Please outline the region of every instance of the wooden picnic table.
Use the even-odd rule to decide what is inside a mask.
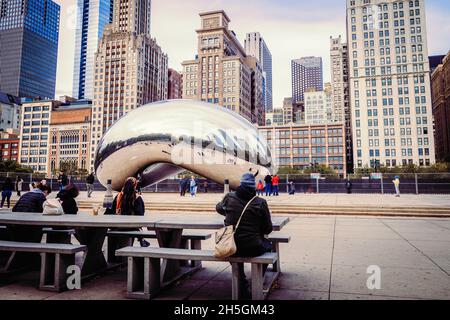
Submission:
[[[102,250],[107,231],[111,228],[128,229],[147,228],[156,232],[158,242],[160,247],[173,248],[182,248],[182,229],[219,229],[223,227],[224,217],[217,214],[148,214],[140,216],[100,215],[96,216],[82,211],[77,215],[47,216],[37,213],[23,213],[1,212],[0,217],[0,225],[7,225],[13,241],[22,242],[40,242],[42,233],[35,231],[45,227],[56,227],[76,228],[79,242],[88,248],[82,268],[82,275],[87,276],[100,273],[106,269],[108,265]],[[171,282],[174,278],[179,278],[180,270],[179,261],[165,260],[162,269],[164,282]],[[289,218],[285,217],[273,216],[272,220],[275,231],[279,231],[289,222]]]

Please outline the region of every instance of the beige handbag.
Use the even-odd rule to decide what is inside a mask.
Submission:
[[[242,212],[234,230],[232,225],[223,228],[216,232],[215,239],[215,250],[214,255],[216,258],[223,259],[227,258],[235,254],[237,250],[236,243],[235,245],[234,235],[241,221],[243,215],[246,210],[250,204],[258,196],[255,196],[250,200],[244,208]]]
[[[63,215],[64,213],[64,211],[60,202],[58,199],[47,199],[43,204],[43,215]]]

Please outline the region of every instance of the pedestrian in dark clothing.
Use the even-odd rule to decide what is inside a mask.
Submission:
[[[14,212],[24,212],[43,213],[43,204],[46,200],[46,198],[51,192],[51,187],[38,183],[33,190],[22,195],[15,205],[12,210]]]
[[[188,186],[188,182],[187,178],[183,177],[180,181],[180,196],[184,197],[186,193]]]
[[[235,256],[242,257],[255,257],[271,251],[272,244],[264,237],[273,231],[271,217],[267,202],[263,199],[256,196],[256,187],[255,178],[252,174],[248,173],[242,176],[240,184],[236,191],[227,194],[221,202],[217,204],[216,211],[225,217],[225,226],[235,226],[242,215],[241,222],[234,236],[237,249]],[[248,285],[244,271],[243,264],[239,264],[239,273],[241,289],[247,294]],[[249,202],[250,203],[246,211],[242,214],[242,211]]]
[[[93,185],[95,181],[95,177],[93,172],[86,178],[87,196],[89,198],[90,198],[93,192]]]
[[[272,192],[272,179],[271,175],[267,175],[264,179],[265,183],[265,195],[267,196],[271,196]]]
[[[17,176],[15,184],[15,190],[16,188],[17,196],[20,197],[21,195],[22,187],[23,183],[23,179],[19,176]]]
[[[78,197],[79,193],[79,189],[73,184],[68,184],[63,190],[58,193],[56,197],[61,200],[63,209],[65,214],[73,215],[77,215],[78,209],[77,204],[75,198]]]
[[[136,189],[138,182],[136,178],[130,176],[126,181],[124,186],[121,191],[114,199],[112,205],[112,209],[108,209],[105,213],[105,215],[128,215],[143,216],[145,213],[145,206],[142,197],[138,194]],[[142,247],[148,247],[150,244],[144,238],[139,238],[140,243]],[[123,230],[125,229],[119,229],[125,231],[136,231],[132,229]]]
[[[68,183],[68,178],[64,171],[59,175],[58,179],[60,190],[61,192],[64,188]]]
[[[142,195],[142,178],[141,174],[138,174],[137,179],[137,183],[136,190],[139,195]]]
[[[348,179],[347,178],[346,184],[347,194],[351,194],[352,192],[352,182]]]
[[[208,193],[208,182],[206,181],[204,181],[203,185],[204,189],[204,193]]]
[[[2,195],[1,206],[0,206],[2,209],[5,201],[6,200],[7,202],[7,206],[9,210],[10,206],[10,201],[12,194],[13,189],[14,191],[14,186],[12,181],[11,178],[7,177],[5,180],[5,181],[2,186]]]

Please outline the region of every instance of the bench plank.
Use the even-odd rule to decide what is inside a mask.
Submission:
[[[221,261],[235,263],[246,263],[269,264],[275,263],[278,259],[278,255],[275,253],[266,253],[260,256],[251,258],[232,257],[224,259],[219,259],[214,256],[214,251],[210,250],[192,250],[168,248],[150,248],[130,247],[126,247],[116,251],[116,256],[139,257],[144,258],[146,257],[179,260],[189,260],[212,261]]]
[[[58,244],[56,243],[32,243],[22,242],[4,241],[0,241],[0,251],[18,252],[41,253],[49,253],[70,254],[74,254],[78,252],[86,251],[87,247],[83,245]]]
[[[137,237],[150,238],[154,239],[157,238],[156,232],[154,231],[108,231],[108,236],[119,237]],[[183,230],[182,238],[188,239],[201,240],[206,240],[211,238],[213,233],[209,232],[205,232],[192,230]]]
[[[288,235],[283,234],[275,232],[276,233],[273,233],[268,236],[268,240],[272,241],[273,242],[285,243],[289,243],[291,239],[292,238]]]

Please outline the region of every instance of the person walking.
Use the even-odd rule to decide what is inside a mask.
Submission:
[[[395,190],[395,195],[396,197],[400,197],[400,180],[399,176],[395,176],[395,180],[394,178],[393,182]]]
[[[197,192],[197,182],[194,176],[191,176],[191,179],[189,184],[190,188],[190,191],[191,197],[195,197]]]
[[[139,173],[137,176],[137,185],[136,189],[139,195],[142,195],[142,175]]]
[[[136,178],[132,177],[128,177],[120,193],[118,193],[114,199],[112,204],[112,208],[107,210],[104,215],[117,215],[140,216],[145,216],[145,206],[142,197],[138,194],[137,190],[137,186],[138,182]],[[151,244],[143,238],[138,238],[140,243],[141,247],[147,247]],[[136,231],[134,230],[126,229],[128,230],[120,229],[123,231]]]
[[[271,175],[267,175],[264,179],[265,185],[265,195],[267,196],[271,196],[272,192],[272,179]]]
[[[263,196],[264,192],[264,185],[262,181],[263,180],[259,180],[257,187],[257,195],[259,196]]]
[[[86,179],[87,195],[88,199],[89,197],[90,199],[93,192],[95,177],[93,172],[91,172],[87,177]]]
[[[292,181],[290,181],[288,187],[289,195],[295,195],[296,190],[295,185]]]
[[[274,196],[279,196],[279,177],[275,174],[272,178],[272,192]]]
[[[234,235],[237,251],[234,256],[237,257],[256,257],[272,250],[272,243],[264,237],[273,231],[270,211],[266,200],[259,198],[256,194],[256,187],[255,178],[250,172],[241,176],[240,185],[235,191],[226,195],[223,200],[216,205],[216,210],[220,215],[225,216],[224,224],[227,226],[236,226],[240,218],[240,223]],[[250,295],[243,264],[238,264],[240,288],[244,298],[248,298]],[[268,265],[264,265],[263,269],[264,273]],[[242,210],[248,205],[245,212]]]
[[[186,185],[187,179],[184,177],[182,177],[179,182],[180,190],[180,196],[183,197],[185,196],[186,190]]]
[[[347,178],[346,183],[347,194],[351,194],[352,192],[352,183],[349,178],[348,180]]]
[[[22,187],[23,183],[23,179],[19,176],[17,176],[15,184],[15,190],[16,188],[17,196],[20,197],[21,195]]]
[[[60,175],[59,174],[58,179],[60,191],[62,191],[64,188],[68,183],[68,178],[65,172],[66,171],[62,171]]]
[[[64,211],[64,214],[72,215],[76,215],[78,211],[77,203],[76,202],[75,198],[77,198],[79,194],[79,189],[73,184],[69,184],[61,191],[57,194],[56,198],[57,198],[61,200],[61,204]]]
[[[10,206],[10,201],[12,194],[13,189],[14,191],[14,186],[12,181],[11,178],[7,177],[5,180],[5,181],[2,186],[2,197],[1,204],[0,208],[3,208],[5,200],[7,201],[7,207],[9,210]]]
[[[208,193],[208,182],[205,180],[203,184],[204,189],[204,193]]]

